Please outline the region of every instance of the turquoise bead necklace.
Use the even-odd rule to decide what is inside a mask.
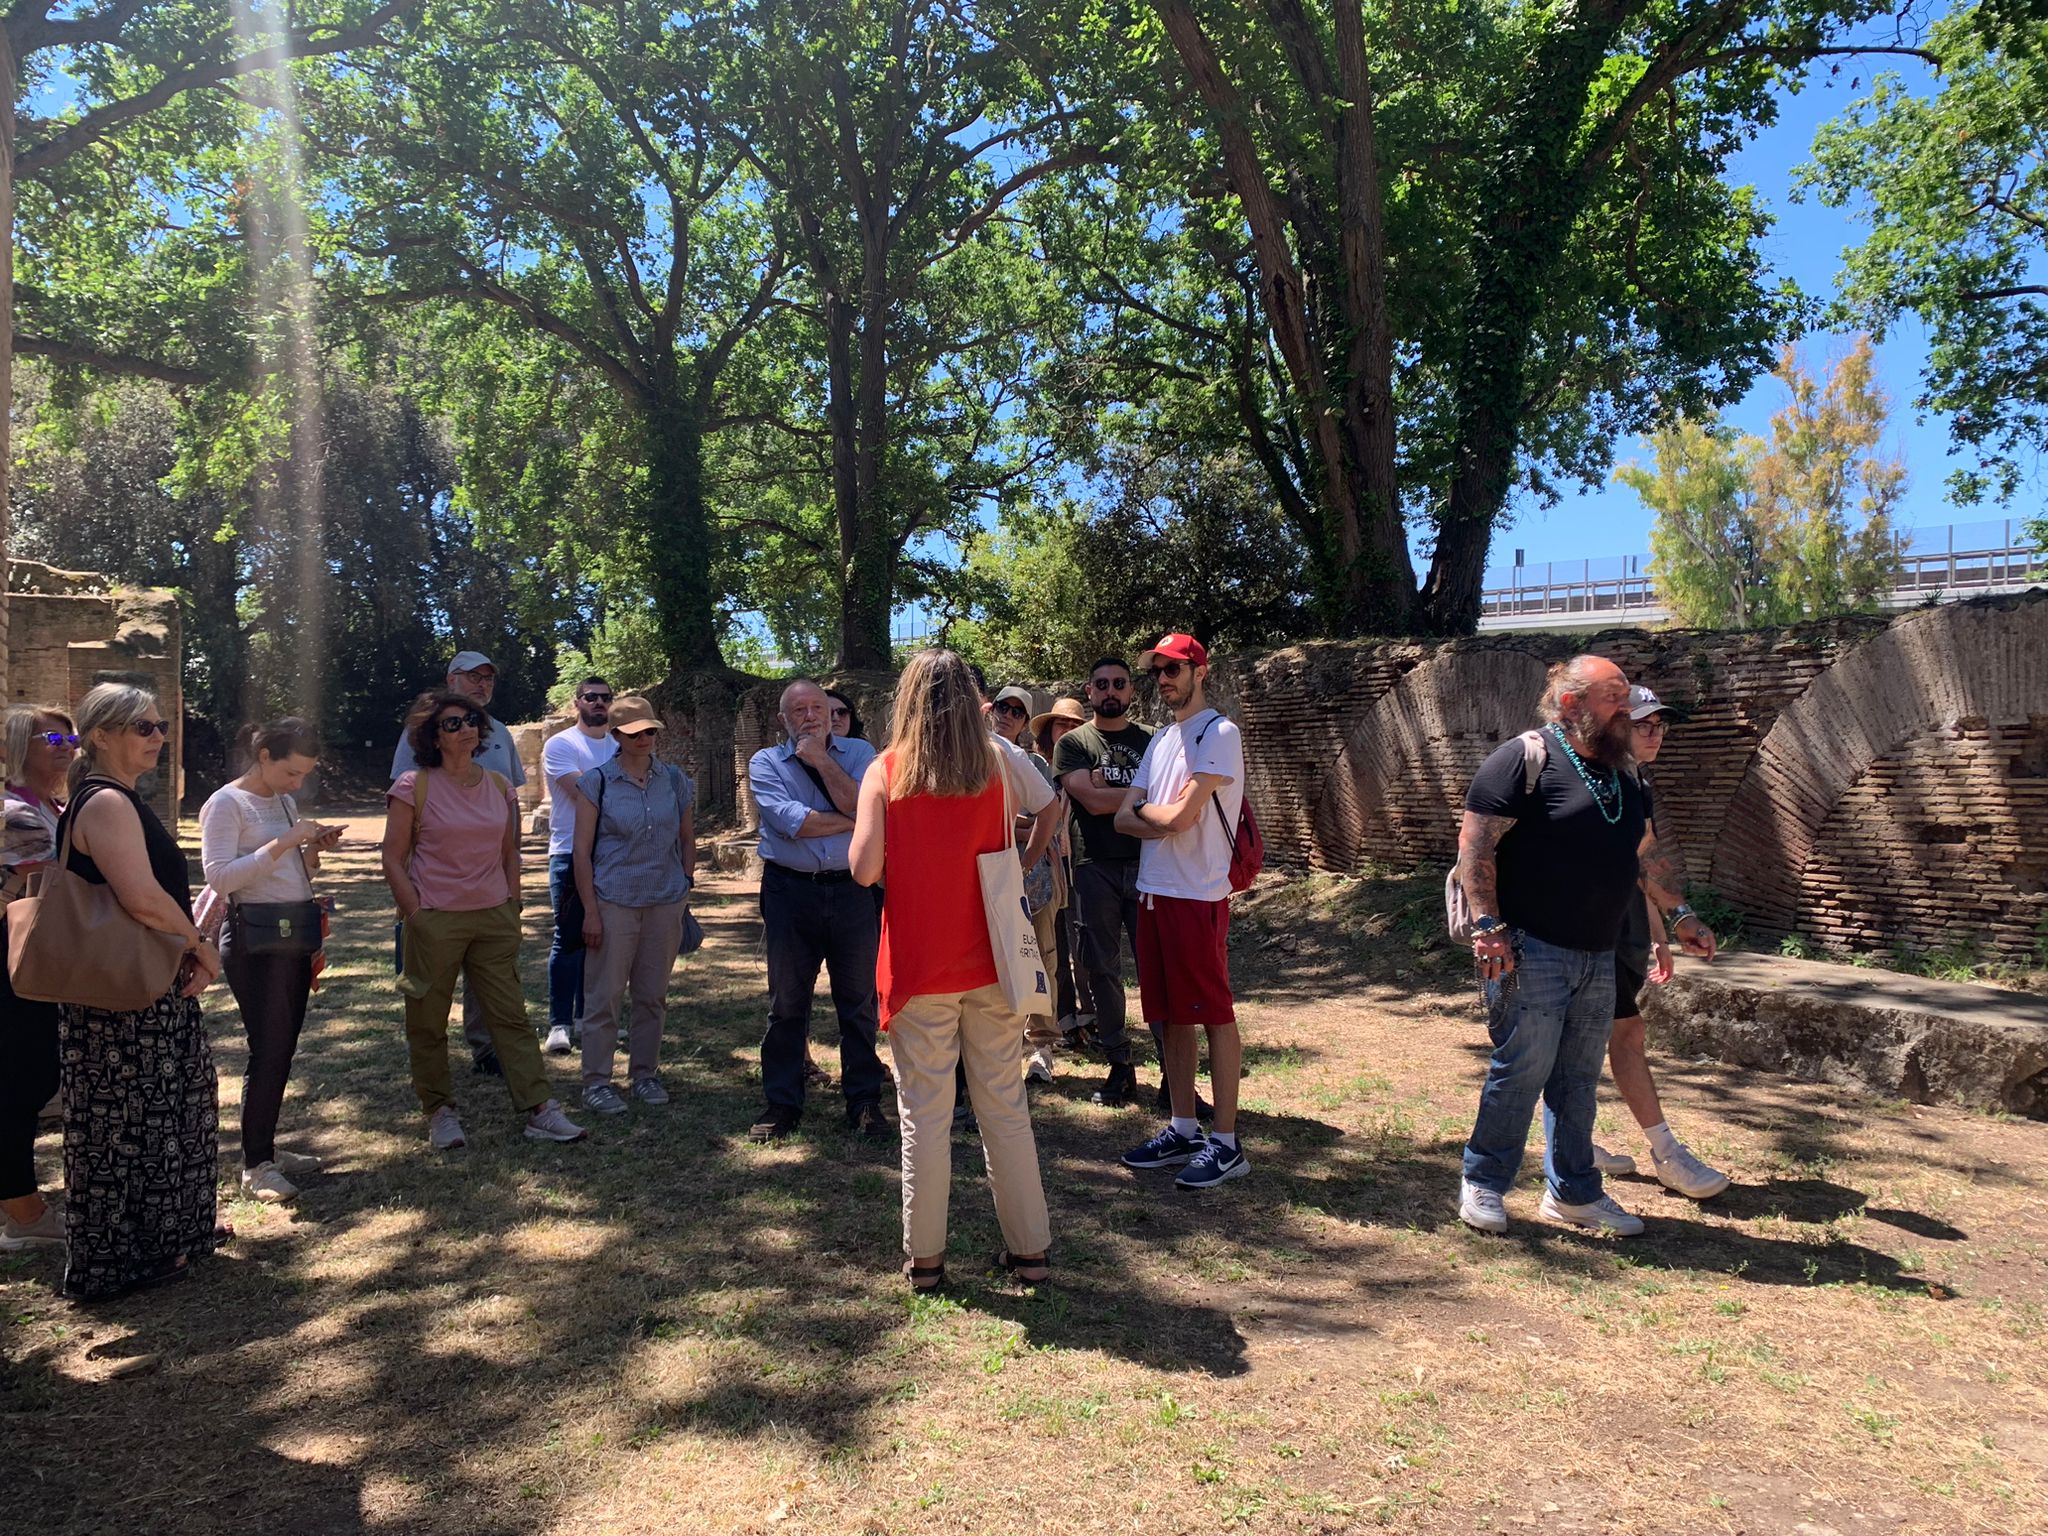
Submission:
[[[1608,825],[1617,824],[1624,809],[1619,774],[1610,769],[1604,783],[1593,776],[1571,745],[1560,725],[1553,723],[1550,730],[1589,791],[1596,807]]]

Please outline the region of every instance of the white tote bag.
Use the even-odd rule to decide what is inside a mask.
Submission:
[[[1011,1009],[1022,1015],[1052,1016],[1053,1006],[1050,984],[1029,913],[1018,851],[1011,835],[1016,821],[1011,806],[1007,766],[998,750],[995,771],[1001,776],[1004,794],[1005,848],[977,855],[977,865],[989,935],[1000,983]]]

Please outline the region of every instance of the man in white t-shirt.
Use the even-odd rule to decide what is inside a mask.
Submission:
[[[1208,653],[1191,635],[1174,632],[1138,658],[1175,720],[1152,737],[1114,821],[1116,831],[1141,839],[1137,954],[1143,1017],[1161,1036],[1172,1117],[1164,1130],[1122,1156],[1123,1164],[1139,1170],[1184,1165],[1175,1182],[1184,1189],[1211,1189],[1250,1171],[1234,1127],[1242,1056],[1229,977],[1227,947],[1231,859],[1243,803],[1244,761],[1239,729],[1205,702]],[[1205,1139],[1196,1117],[1197,1026],[1207,1032],[1215,1104],[1212,1130]]]
[[[562,910],[565,895],[573,889],[573,849],[582,775],[614,757],[618,750],[608,726],[608,711],[614,695],[610,684],[601,677],[591,676],[578,681],[573,697],[577,724],[548,738],[542,750],[543,775],[550,795],[549,850],[549,893],[555,923],[548,961],[549,1014],[545,1048],[549,1054],[566,1055],[572,1051],[574,1025],[583,1012],[584,951],[579,932],[565,949]]]

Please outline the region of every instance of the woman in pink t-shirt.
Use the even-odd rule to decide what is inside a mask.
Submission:
[[[876,987],[895,1065],[901,1135],[905,1273],[914,1290],[932,1290],[944,1282],[956,1061],[964,1064],[1005,1244],[996,1263],[1031,1284],[1047,1280],[1048,1219],[1022,1075],[1023,1019],[1010,1008],[998,980],[981,893],[976,857],[1012,847],[1006,802],[1037,819],[1025,857],[1042,855],[1055,830],[1059,802],[1022,753],[990,737],[983,722],[980,693],[965,663],[951,651],[931,649],[913,655],[898,682],[890,747],[864,775],[849,856],[855,881],[885,886]]]
[[[408,717],[406,731],[418,768],[399,777],[388,793],[382,866],[396,903],[402,931],[399,989],[405,1000],[406,1028],[414,1088],[427,1118],[430,1144],[441,1151],[466,1145],[452,1095],[447,1044],[448,1019],[457,978],[466,978],[484,1014],[515,1106],[527,1113],[526,1137],[572,1142],[586,1135],[549,1096],[538,1041],[527,1020],[517,963],[521,931],[519,816],[514,791],[504,778],[473,760],[492,723],[470,699],[447,689],[422,693]]]

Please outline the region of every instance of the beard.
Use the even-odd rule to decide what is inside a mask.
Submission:
[[[1584,716],[1567,722],[1567,726],[1582,757],[1602,766],[1614,769],[1627,768],[1632,762],[1633,731],[1631,719],[1625,710],[1617,710],[1602,726],[1594,730]]]
[[[1095,706],[1096,717],[1114,720],[1123,717],[1127,711],[1127,705],[1124,699],[1111,695],[1099,700]]]

